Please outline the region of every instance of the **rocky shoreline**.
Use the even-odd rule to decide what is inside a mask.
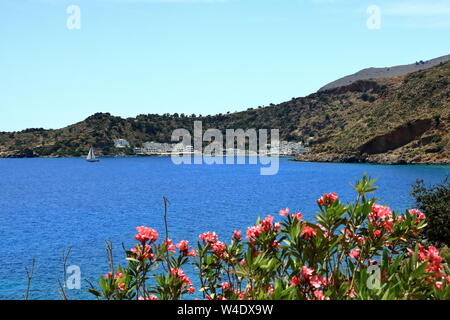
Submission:
[[[450,157],[440,157],[435,154],[428,155],[412,158],[403,156],[400,154],[394,154],[390,153],[386,154],[368,155],[364,154],[362,155],[355,153],[324,153],[326,152],[318,153],[311,152],[300,155],[294,157],[290,156],[279,156],[282,158],[289,158],[293,161],[300,162],[311,162],[334,163],[361,163],[385,165],[450,165]],[[0,159],[44,158],[52,159],[61,158],[78,158],[82,159],[85,157],[72,156],[68,155],[64,156],[57,155],[53,156],[28,156],[13,154],[4,154],[0,154]],[[122,157],[167,157],[171,155],[99,155],[99,157],[107,158]]]
[[[450,157],[444,157],[434,154],[429,154],[418,156],[412,158],[393,153],[371,155],[352,153],[308,153],[295,157],[294,161],[303,162],[314,162],[337,163],[364,163],[386,165],[450,165]]]

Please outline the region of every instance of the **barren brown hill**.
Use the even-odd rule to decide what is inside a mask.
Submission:
[[[406,75],[410,73],[430,68],[446,62],[450,60],[450,54],[430,60],[426,61],[421,60],[411,64],[396,66],[380,68],[368,68],[361,70],[354,74],[343,77],[328,84],[319,89],[319,92],[324,91],[331,89],[348,85],[359,80],[365,80],[383,78]]]

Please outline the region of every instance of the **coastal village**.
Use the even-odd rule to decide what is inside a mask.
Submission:
[[[134,154],[140,156],[165,155],[169,155],[173,153],[186,154],[195,154],[194,149],[192,145],[185,145],[182,143],[160,143],[151,141],[143,143],[141,147],[137,147],[133,148]],[[294,156],[306,153],[310,150],[301,142],[295,142],[281,141],[278,152],[276,150],[272,150],[270,145],[266,145],[267,155],[277,153],[281,156]],[[117,139],[113,141],[116,149],[126,149],[131,147],[130,143],[124,139]],[[223,149],[223,154],[248,155],[248,150],[232,149]],[[218,150],[222,149],[222,147],[218,142],[215,147],[213,142],[211,146]]]

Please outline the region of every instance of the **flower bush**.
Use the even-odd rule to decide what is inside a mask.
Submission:
[[[90,292],[102,299],[138,299],[143,300],[166,299],[180,299],[196,292],[190,279],[182,269],[187,265],[194,265],[201,286],[197,290],[197,296],[213,300],[242,300],[295,299],[300,300],[361,299],[450,299],[450,273],[437,248],[420,244],[419,236],[426,224],[426,215],[415,208],[399,214],[378,203],[378,199],[369,199],[368,195],[376,190],[375,181],[364,176],[354,187],[357,197],[353,203],[343,204],[336,193],[324,194],[317,202],[319,211],[315,223],[305,221],[301,212],[290,213],[288,208],[280,210],[280,222],[271,216],[260,219],[244,233],[236,229],[228,243],[219,240],[219,236],[213,232],[200,233],[196,250],[191,247],[188,242],[184,240],[175,245],[167,237],[158,244],[158,232],[150,228],[137,227],[136,246],[127,252],[128,267],[119,267],[100,278],[98,290],[91,287]]]

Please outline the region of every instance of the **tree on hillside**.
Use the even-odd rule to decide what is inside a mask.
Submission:
[[[450,246],[450,176],[448,176],[439,184],[428,187],[425,186],[423,180],[418,180],[413,187],[412,194],[416,200],[418,208],[426,214],[428,223],[424,231],[424,236],[430,241],[438,244]]]

